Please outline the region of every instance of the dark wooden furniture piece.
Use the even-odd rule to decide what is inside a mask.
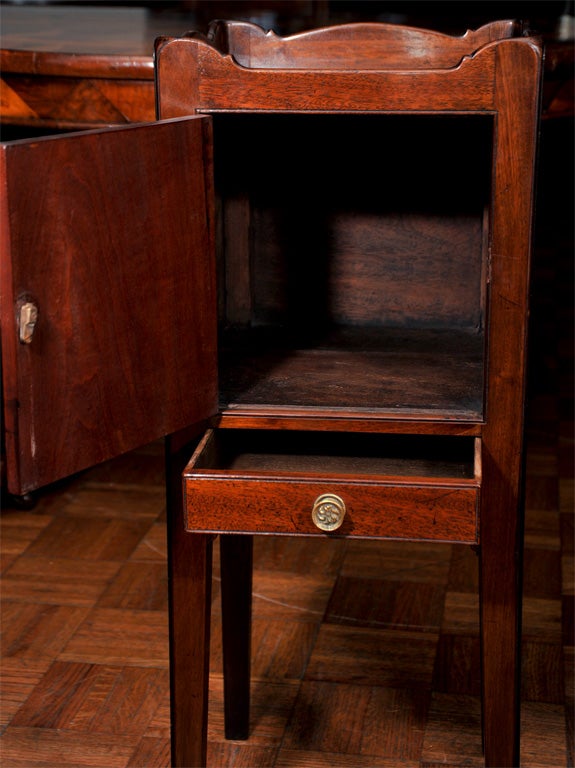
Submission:
[[[282,39],[249,24],[219,22],[203,35],[157,41],[157,86],[160,123],[2,145],[2,350],[9,490],[20,494],[166,434],[169,506],[173,763],[178,766],[205,765],[209,656],[211,561],[213,538],[221,535],[226,730],[229,737],[248,737],[251,552],[253,534],[362,537],[460,542],[479,547],[485,765],[502,767],[518,765],[522,433],[534,163],[539,109],[541,46],[512,22],[496,22],[462,37],[372,23],[334,27]]]
[[[155,119],[154,62],[153,55],[155,38],[162,34],[182,34],[189,28],[185,19],[171,14],[155,14],[144,8],[77,6],[16,6],[2,6],[1,17],[0,81],[2,92],[0,119],[3,125],[16,125],[42,130],[95,127],[105,125],[150,121]]]

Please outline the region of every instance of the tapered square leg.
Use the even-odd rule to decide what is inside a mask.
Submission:
[[[181,473],[186,459],[191,454],[188,445],[179,451],[170,450],[169,443],[167,452],[168,530],[169,616],[171,714],[171,759],[173,768],[203,768],[207,761],[207,734],[211,600],[213,535],[189,533],[185,530]]]
[[[484,459],[484,471],[489,470],[490,483],[485,485],[482,501],[482,532],[480,552],[480,614],[481,636],[483,737],[486,768],[517,768],[520,759],[520,673],[523,533],[521,496],[516,484],[508,482],[486,455]]]
[[[222,535],[220,540],[223,650],[224,670],[224,698],[225,736],[229,739],[247,739],[249,734],[251,625],[252,597],[253,536]]]

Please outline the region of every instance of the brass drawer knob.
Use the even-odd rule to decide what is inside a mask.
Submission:
[[[346,511],[345,503],[340,497],[334,494],[322,494],[315,501],[312,512],[312,518],[315,525],[322,531],[332,531],[336,530],[342,525]]]

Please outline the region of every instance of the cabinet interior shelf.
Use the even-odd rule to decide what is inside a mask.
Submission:
[[[249,331],[228,333],[223,340],[220,370],[220,399],[224,409],[273,406],[279,407],[340,409],[358,411],[373,410],[399,412],[473,421],[482,420],[484,339],[482,333],[466,330],[374,328],[339,328],[320,334],[289,334],[262,328]]]

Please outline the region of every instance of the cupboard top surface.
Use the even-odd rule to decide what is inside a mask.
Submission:
[[[156,14],[145,8],[95,7],[77,6],[73,8],[35,5],[31,6],[7,6],[3,5],[1,11],[2,26],[0,60],[3,73],[29,74],[35,77],[47,75],[62,75],[68,77],[79,75],[112,78],[144,79],[154,81],[154,39],[163,34],[183,34],[189,29],[189,22],[175,15]]]
[[[503,61],[508,61],[523,82],[538,81],[541,58],[541,41],[532,37],[506,37],[489,41],[489,33],[479,48],[469,45],[469,40],[392,25],[364,25],[360,24],[316,30],[290,39],[278,38],[268,46],[288,46],[295,40],[304,53],[293,55],[290,66],[284,66],[283,59],[261,59],[277,61],[275,66],[261,66],[261,60],[253,60],[251,66],[242,65],[222,44],[223,52],[204,36],[195,34],[185,38],[164,38],[156,41],[157,80],[161,117],[174,117],[192,112],[239,111],[359,111],[414,112],[445,111],[454,112],[497,111],[501,105],[496,86]],[[367,31],[375,37],[377,47],[361,38]],[[452,48],[456,40],[465,40],[463,48],[454,54]],[[336,37],[349,31],[350,38],[344,46]],[[415,46],[410,47],[410,35],[424,35]],[[428,58],[419,56],[427,45],[432,52]]]

